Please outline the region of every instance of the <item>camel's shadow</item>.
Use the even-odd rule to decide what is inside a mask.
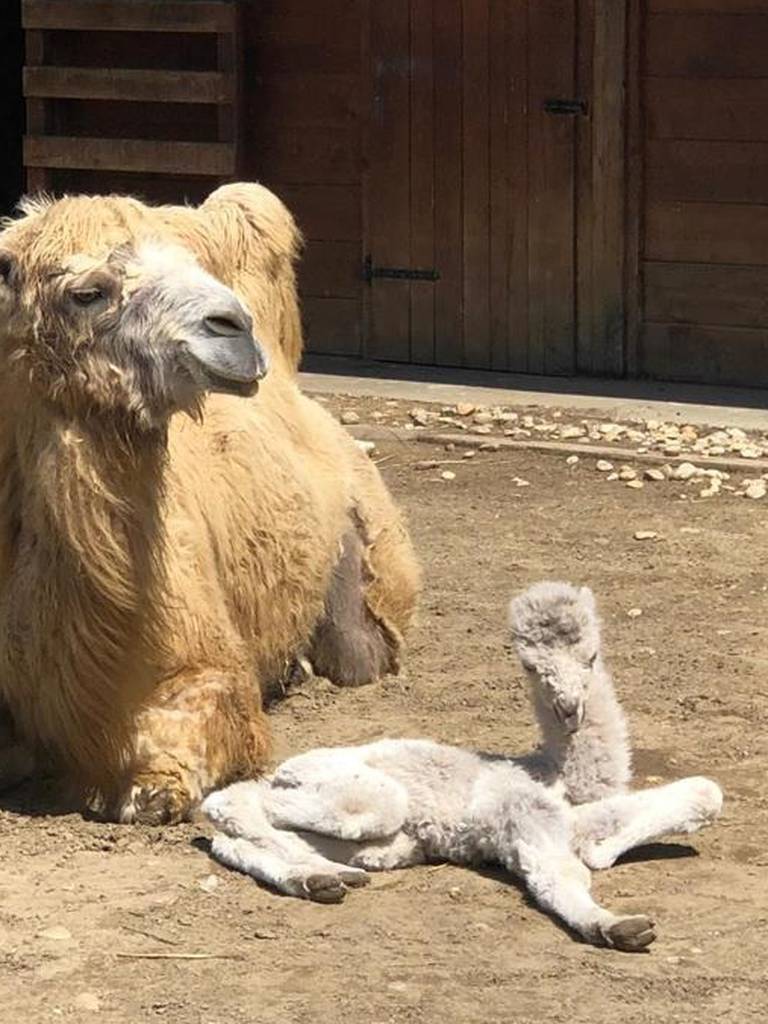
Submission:
[[[79,814],[87,818],[91,817],[83,806],[82,794],[78,794],[60,778],[47,776],[28,779],[0,792],[0,812],[23,817],[58,817],[75,814]]]

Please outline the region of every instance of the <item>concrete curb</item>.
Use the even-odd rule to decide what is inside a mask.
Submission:
[[[700,467],[747,472],[758,470],[759,474],[768,473],[768,458],[747,459],[725,456],[707,456],[693,452],[674,457],[655,452],[640,453],[632,449],[586,443],[580,444],[530,439],[516,439],[466,433],[435,432],[424,430],[409,430],[376,424],[370,425],[356,424],[345,427],[356,439],[378,441],[418,442],[442,445],[451,443],[459,447],[475,448],[485,444],[492,444],[500,450],[540,451],[552,454],[588,456],[619,462],[636,461],[660,465],[674,465],[689,462]]]

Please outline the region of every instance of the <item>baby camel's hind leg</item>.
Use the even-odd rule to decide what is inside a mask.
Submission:
[[[712,823],[721,811],[722,793],[717,784],[703,777],[691,777],[667,785],[620,795],[572,808],[575,845],[584,863],[595,869],[606,868],[613,864],[619,856],[630,849],[670,834],[682,834],[694,832]]]
[[[383,839],[396,833],[403,827],[408,807],[408,793],[403,785],[383,772],[366,765],[353,749],[318,749],[290,759],[278,767],[264,796],[266,812],[272,824],[280,828],[303,830],[344,840],[362,841]]]
[[[320,902],[341,902],[349,888],[359,887],[367,883],[368,877],[364,871],[324,856],[312,843],[294,832],[275,828],[266,813],[263,799],[270,786],[266,781],[238,783],[210,795],[202,805],[202,811],[219,830],[212,840],[211,853],[216,859],[287,894]],[[338,854],[343,856],[343,844],[339,844]]]

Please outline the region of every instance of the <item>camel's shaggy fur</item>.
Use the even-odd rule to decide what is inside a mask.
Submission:
[[[610,867],[624,851],[668,833],[692,832],[711,822],[719,813],[723,796],[714,781],[692,777],[661,787],[629,793],[630,755],[625,721],[600,651],[599,629],[592,593],[563,583],[537,583],[511,604],[511,629],[516,648],[530,679],[532,700],[542,736],[541,748],[520,759],[441,745],[428,740],[384,740],[359,747],[314,750],[284,762],[270,779],[239,783],[209,796],[201,809],[217,827],[211,850],[220,861],[269,883],[288,894],[324,901],[342,900],[347,888],[365,884],[368,870],[404,867],[435,859],[467,864],[493,860],[523,879],[536,902],[590,942],[631,951],[644,949],[655,938],[654,923],[645,915],[619,916],[597,905],[590,895],[590,869]]]
[[[321,406],[301,395],[293,378],[301,347],[293,270],[298,237],[289,214],[275,197],[259,186],[238,184],[220,188],[199,208],[147,207],[133,198],[80,196],[32,203],[0,233],[0,783],[27,771],[31,756],[50,757],[96,788],[119,818],[161,821],[180,819],[207,790],[261,769],[270,745],[259,692],[279,684],[294,661],[305,654],[336,681],[358,684],[397,667],[402,637],[414,605],[419,577],[403,522],[372,463]]]

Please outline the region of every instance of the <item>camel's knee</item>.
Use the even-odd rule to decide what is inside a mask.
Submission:
[[[399,637],[390,629],[385,621],[373,613],[365,592],[370,583],[370,570],[365,559],[364,544],[358,524],[353,524],[343,539],[340,557],[335,568],[326,599],[323,617],[316,629],[311,642],[309,657],[315,672],[340,685],[355,686],[366,684],[398,669]]]

